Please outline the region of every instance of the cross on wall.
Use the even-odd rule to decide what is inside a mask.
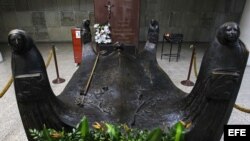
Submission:
[[[109,0],[106,6],[105,4],[105,7],[107,7],[108,13],[108,20],[112,19],[111,18],[111,15],[112,7],[114,7],[114,4],[113,6]]]

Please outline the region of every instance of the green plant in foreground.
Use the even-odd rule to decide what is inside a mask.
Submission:
[[[130,128],[125,124],[117,125],[109,123],[101,122],[102,123],[95,122],[93,125],[93,129],[90,129],[88,121],[86,117],[84,117],[76,127],[72,129],[72,132],[65,132],[63,128],[61,131],[57,131],[53,129],[48,128],[47,129],[45,125],[41,131],[39,131],[36,129],[30,129],[30,134],[33,138],[34,140],[41,141],[183,141],[184,139],[185,128],[183,124],[180,122],[176,123],[169,131],[168,133],[163,132],[163,130],[159,128],[157,128],[151,131],[145,130],[134,129]]]

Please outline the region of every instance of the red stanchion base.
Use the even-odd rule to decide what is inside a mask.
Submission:
[[[57,84],[59,84],[65,82],[65,79],[61,78],[56,78],[56,79],[52,81],[52,83]]]
[[[194,83],[192,81],[188,80],[185,80],[181,81],[181,84],[185,86],[194,86]]]

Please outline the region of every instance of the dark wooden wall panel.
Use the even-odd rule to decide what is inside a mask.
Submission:
[[[106,23],[108,20],[108,12],[107,7],[104,6],[108,4],[108,1],[110,1],[113,6],[111,9],[111,17],[110,22],[111,26],[112,42],[114,42],[118,41],[122,43],[129,44],[137,45],[139,40],[139,26],[140,20],[139,22],[140,8],[140,0],[98,0],[94,0],[94,5],[95,19],[96,23]]]

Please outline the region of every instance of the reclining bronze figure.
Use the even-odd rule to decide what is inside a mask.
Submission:
[[[240,30],[236,23],[230,22],[222,25],[219,29],[213,42],[204,55],[196,84],[190,94],[185,93],[176,87],[165,72],[161,69],[156,60],[156,42],[147,41],[143,50],[136,54],[132,54],[130,50],[135,48],[122,45],[114,46],[110,46],[108,54],[100,51],[97,55],[89,44],[85,44],[83,57],[83,61],[64,90],[59,96],[55,96],[50,86],[44,62],[32,39],[23,30],[12,30],[9,34],[8,39],[13,51],[12,56],[12,68],[17,102],[24,127],[29,140],[32,140],[28,132],[30,128],[42,129],[44,124],[48,127],[56,129],[64,128],[70,130],[85,115],[91,123],[98,121],[104,121],[126,123],[133,127],[150,129],[157,127],[171,126],[179,120],[192,123],[185,136],[185,141],[219,141],[223,132],[223,125],[227,124],[229,118],[239,90],[248,57],[248,52],[246,48],[239,38]],[[96,61],[98,61],[88,91],[83,95],[79,95],[89,79],[93,67]],[[159,28],[154,27],[148,31],[153,32],[152,36],[157,36],[148,39],[158,39],[158,35],[154,32],[159,32]],[[82,102],[81,106],[76,104],[79,98]],[[157,22],[152,22],[155,26],[159,26]],[[99,59],[95,59],[98,55]]]

